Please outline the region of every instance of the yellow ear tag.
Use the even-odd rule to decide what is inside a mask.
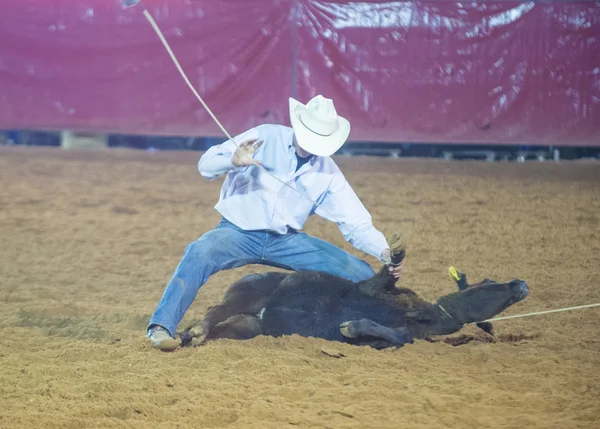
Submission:
[[[449,269],[449,275],[457,281],[461,280],[458,274],[456,269],[452,266]]]

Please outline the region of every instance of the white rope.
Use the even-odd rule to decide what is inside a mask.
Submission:
[[[183,78],[195,96],[217,124],[226,136],[234,143],[236,147],[239,147],[235,140],[227,131],[212,112],[208,106],[192,85],[182,68],[169,45],[158,26],[148,11],[144,9],[143,13],[160,39],[175,65]],[[284,185],[295,191],[302,196],[306,198],[316,206],[320,205],[307,195],[279,178],[270,172],[260,164],[253,160],[253,165],[263,169],[268,174]]]
[[[189,87],[196,97],[204,107],[224,133],[229,139],[233,140],[232,136],[231,136],[218,120],[203,100],[201,96],[197,92],[187,77],[163,35],[157,24],[147,10],[144,10],[143,13],[157,34],[177,68],[183,78]]]
[[[592,304],[563,308],[551,310],[528,313],[510,316],[507,316],[489,319],[476,323],[489,322],[493,322],[501,320],[505,320],[510,319],[528,317],[538,315],[568,311],[579,309],[587,308],[596,307],[600,306],[600,302],[595,304]]]

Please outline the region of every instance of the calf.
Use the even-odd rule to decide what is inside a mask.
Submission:
[[[359,283],[321,272],[308,271],[287,273],[273,272],[245,276],[229,288],[220,304],[210,308],[202,321],[178,335],[183,345],[192,344],[197,345],[210,338],[248,339],[258,335],[278,336],[295,334],[380,348],[393,346],[399,347],[416,339],[455,333],[468,323],[476,323],[487,332],[491,332],[491,324],[482,322],[493,317],[526,297],[528,293],[527,283],[518,279],[503,283],[487,280],[475,285],[468,285],[464,274],[454,274],[460,291],[439,297],[434,304],[423,300],[413,290],[395,287],[395,280],[385,265],[374,277]],[[399,264],[405,256],[405,249],[394,239],[391,244],[392,252],[392,264]]]

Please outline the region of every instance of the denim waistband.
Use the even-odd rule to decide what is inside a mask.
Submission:
[[[274,235],[286,235],[270,230],[266,229],[258,230],[245,230],[239,227],[228,220],[223,216],[216,228],[223,227],[229,227],[237,230],[241,232],[261,232],[268,233]],[[295,229],[288,226],[286,234],[295,234],[300,232]]]

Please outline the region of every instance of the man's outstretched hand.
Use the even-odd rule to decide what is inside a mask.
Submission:
[[[250,139],[241,142],[236,150],[231,157],[231,161],[234,166],[245,166],[257,164],[261,164],[260,160],[254,160],[253,157],[255,151],[264,143],[255,139]]]

